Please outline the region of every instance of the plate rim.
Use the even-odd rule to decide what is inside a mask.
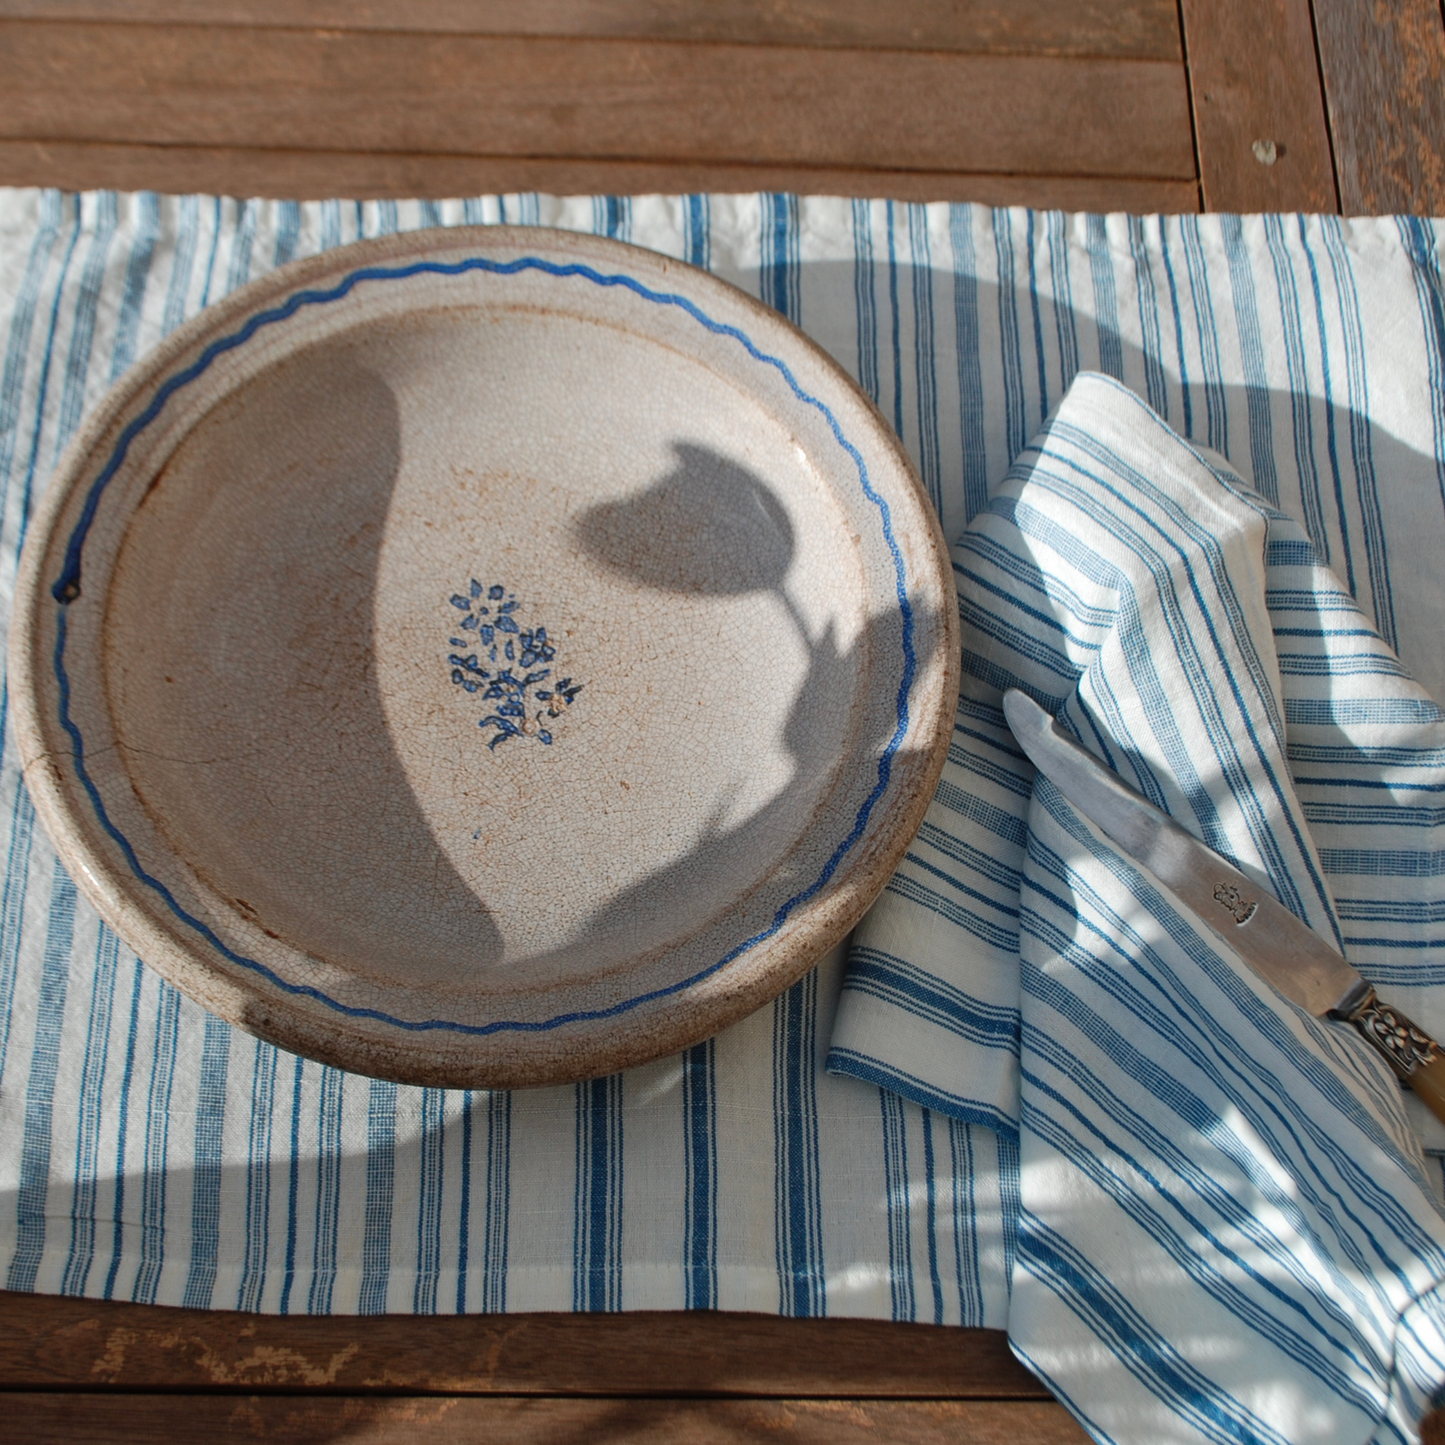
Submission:
[[[961,658],[947,552],[939,523],[900,441],[855,380],[796,324],[732,284],[685,262],[610,238],[533,226],[473,226],[398,233],[323,251],[271,271],[198,313],[139,361],[106,392],[59,460],[29,528],[17,580],[10,646],[10,676],[16,682],[17,732],[26,782],[62,859],[100,912],[162,975],[225,1019],[291,1049],[306,1032],[273,1017],[306,999],[355,1025],[377,1024],[401,1036],[467,1041],[555,1032],[573,1024],[596,1025],[686,993],[784,932],[818,913],[806,960],[766,992],[770,998],[797,978],[852,926],[886,882],[922,820],[945,759]],[[85,542],[107,485],[121,471],[131,444],[164,413],[171,398],[270,325],[287,322],[306,307],[343,299],[365,281],[405,280],[417,275],[514,274],[527,270],[626,288],[650,301],[678,306],[708,330],[739,342],[754,361],[774,366],[799,402],[817,409],[858,471],[859,483],[879,515],[902,614],[905,662],[893,710],[894,734],[877,763],[876,779],[847,836],[836,845],[821,873],[791,895],[767,925],[691,975],[595,1009],[566,1011],[541,1020],[497,1019],[475,1025],[449,1019],[411,1019],[348,1004],[236,951],[204,921],[188,914],[163,881],[148,874],[129,840],[109,816],[84,763],[85,741],[69,715],[69,680],[64,667],[67,604],[79,596]],[[888,498],[874,491],[863,451],[850,441],[828,403],[802,387],[785,358],[772,355],[739,327],[712,317],[694,297],[699,290],[790,339],[856,405],[870,428],[860,445],[879,445],[909,485],[926,544],[907,567],[893,531]],[[914,609],[930,576],[947,584],[935,621],[941,623],[943,663],[928,758],[905,798],[889,797],[894,758],[927,708],[913,693],[921,674],[914,646]],[[56,720],[48,723],[72,739],[64,774],[43,747],[41,639],[51,609]],[[812,908],[872,829],[873,854],[853,861],[841,917]],[[216,974],[204,953],[217,952],[269,994],[259,1019],[245,982]],[[83,491],[86,501],[64,541],[64,566],[52,582],[46,568],[72,500]],[[112,860],[92,849],[85,826],[104,831],[127,859],[131,877],[116,879]],[[369,1058],[361,1064],[343,1047],[330,1060],[375,1075],[379,1039],[353,1034]],[[140,887],[159,897],[175,921],[161,920],[132,894]],[[631,1062],[661,1056],[696,1039],[646,1045]],[[653,288],[671,272],[682,274],[693,292]],[[596,1069],[523,1081],[548,1082],[594,1076]],[[85,793],[91,818],[77,823],[77,786]],[[196,973],[209,974],[216,988],[198,988]],[[327,290],[308,289],[308,281],[334,278]],[[466,250],[475,253],[447,262],[438,255]],[[890,835],[881,855],[876,845],[880,828]],[[428,1071],[407,1070],[403,1077],[419,1081]],[[588,259],[616,267],[601,272]]]

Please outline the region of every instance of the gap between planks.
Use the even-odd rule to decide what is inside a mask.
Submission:
[[[1105,56],[1180,60],[1176,0],[955,0],[944,7],[933,0],[825,0],[712,0],[705,6],[690,0],[533,0],[522,6],[514,0],[0,0],[0,16],[29,19],[351,30],[675,40],[1029,54]]]

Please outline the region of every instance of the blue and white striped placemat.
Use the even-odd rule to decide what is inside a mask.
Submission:
[[[274,1050],[209,1018],[144,968],[81,903],[34,819],[6,739],[0,785],[5,875],[0,900],[0,1244],[9,1288],[288,1312],[711,1307],[1005,1325],[1020,1168],[1007,1106],[960,1117],[957,1096],[900,1093],[823,1070],[844,969],[836,958],[764,1011],[683,1057],[592,1084],[506,1096],[403,1088],[338,1073]],[[82,414],[131,360],[210,300],[287,259],[382,231],[482,221],[552,224],[612,234],[707,266],[785,311],[854,373],[904,439],[951,536],[958,535],[1083,367],[1118,376],[1178,430],[1220,451],[1303,525],[1425,687],[1445,693],[1445,595],[1430,585],[1445,541],[1440,232],[1430,223],[1214,218],[1153,221],[779,197],[293,204],[0,192],[0,600],[6,607],[30,505]],[[846,1045],[881,1076],[894,1051],[865,1032]],[[986,1044],[995,1017],[981,1008],[976,1030]],[[940,884],[947,907],[974,910]]]

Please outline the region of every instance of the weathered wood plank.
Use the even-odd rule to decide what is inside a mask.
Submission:
[[[177,1440],[300,1442],[363,1438],[371,1445],[412,1445],[421,1438],[433,1445],[483,1445],[503,1438],[512,1445],[556,1445],[560,1442],[654,1442],[658,1445],[735,1445],[767,1439],[783,1445],[957,1445],[1082,1445],[1088,1437],[1059,1404],[937,1401],[725,1401],[429,1398],[235,1397],[168,1395],[111,1396],[19,1394],[6,1398],[7,1429],[29,1445],[107,1445],[122,1438],[131,1445],[172,1445]]]
[[[1181,0],[1204,206],[1211,211],[1336,210],[1337,200],[1323,97],[1316,66],[1309,0]]]
[[[1346,214],[1445,213],[1445,23],[1437,0],[1314,0],[1315,20],[1338,177],[1341,208]]]
[[[373,1390],[463,1393],[703,1394],[1047,1399],[1047,1390],[1012,1357],[1000,1332],[858,1320],[800,1320],[736,1313],[527,1314],[453,1317],[372,1316],[281,1317],[192,1310],[0,1292],[0,1388],[322,1389],[346,1393]]]
[[[889,197],[904,201],[977,201],[985,204],[1085,211],[1190,212],[1199,210],[1198,186],[1192,181],[1056,176],[1010,176],[857,169],[445,156],[109,145],[95,143],[0,141],[0,185],[39,185],[71,190],[113,189],[289,198],[451,197],[536,190],[555,194],[792,191],[805,194]]]
[[[1066,54],[1179,60],[1181,54],[1175,0],[949,0],[893,0],[885,6],[874,0],[713,0],[702,6],[691,0],[363,0],[0,0],[0,17],[494,34],[693,40],[821,46],[864,46],[986,53]]]
[[[0,21],[0,138],[294,149],[827,166],[871,169],[1192,179],[1194,160],[1183,68],[1166,62],[633,42]]]

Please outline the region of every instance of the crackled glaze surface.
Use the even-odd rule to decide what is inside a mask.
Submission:
[[[517,1084],[587,1076],[685,1046],[777,993],[851,924],[881,886],[927,804],[953,708],[956,627],[937,529],[896,443],[843,375],[786,323],[720,282],[662,258],[598,239],[495,228],[376,241],[287,268],[208,312],[112,395],[68,457],[28,553],[14,650],[28,778],[67,859],[104,913],[151,963],[220,1014],[290,1047],[360,1070],[443,1084]]]

